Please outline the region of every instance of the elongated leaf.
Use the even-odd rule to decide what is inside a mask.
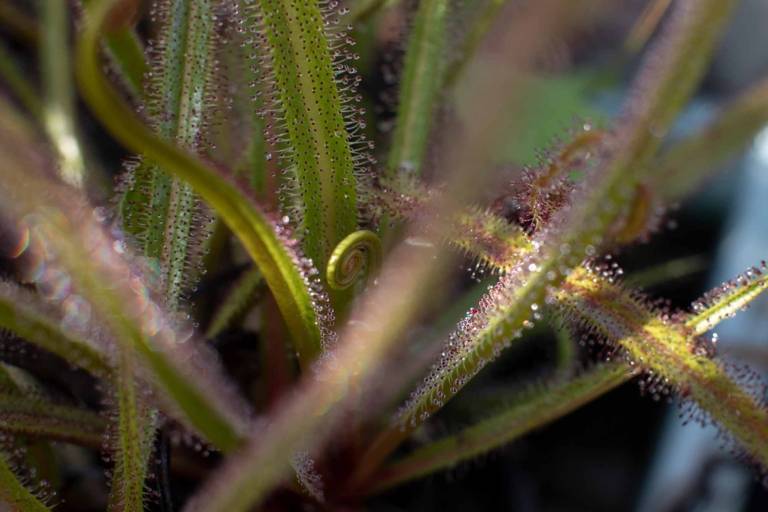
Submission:
[[[13,197],[12,201],[2,201],[8,218],[17,219],[33,239],[30,249],[40,263],[54,272],[37,274],[38,286],[51,286],[53,277],[61,274],[68,276],[72,285],[60,300],[77,297],[88,306],[88,312],[107,327],[113,339],[122,350],[136,351],[143,358],[159,389],[163,390],[178,408],[165,407],[173,415],[184,419],[210,441],[226,451],[237,445],[248,421],[245,407],[237,398],[233,389],[223,383],[213,353],[202,354],[204,347],[192,341],[190,328],[166,315],[142,280],[142,272],[139,266],[126,260],[127,252],[124,243],[109,237],[91,208],[66,187],[46,178],[39,155],[23,148],[34,147],[28,135],[15,126],[0,125],[0,193],[4,198]],[[40,204],[39,197],[46,197],[46,204]]]
[[[727,388],[726,396],[733,401],[744,395],[717,366],[699,356],[679,352],[672,344],[692,347],[695,337],[711,329],[756,298],[766,287],[762,270],[754,269],[708,294],[705,299],[697,301],[694,310],[702,310],[686,321],[675,325],[674,321],[662,321],[637,299],[596,275],[579,269],[573,272],[565,282],[564,291],[556,294],[571,314],[578,316],[581,322],[599,330],[610,342],[625,347],[647,367],[669,379],[672,386],[683,391],[685,396],[700,400],[711,417],[725,425],[733,425],[742,422],[743,426],[735,427],[751,455],[762,441],[749,445],[753,437],[759,438],[768,426],[760,420],[752,423],[749,418],[760,415],[761,404],[752,404],[750,408],[727,413],[728,418],[723,418],[725,410],[734,404],[725,405],[701,396],[717,395],[716,387]],[[571,381],[562,381],[543,386],[492,417],[451,436],[438,440],[391,464],[371,479],[371,492],[378,492],[403,482],[454,464],[508,442],[538,426],[578,407],[618,385],[637,373],[637,366],[631,369],[623,362],[600,366]],[[677,352],[681,360],[677,366],[648,354],[661,349],[659,345],[667,347],[669,352]],[[642,328],[626,326],[622,332],[617,326],[632,319],[644,324]],[[682,365],[695,370],[681,377],[671,369]],[[572,287],[585,287],[584,291],[570,294]],[[693,389],[706,385],[710,391]],[[681,363],[684,358],[691,359],[689,364]],[[753,433],[743,434],[748,429],[754,429]],[[646,333],[655,331],[653,338]]]
[[[118,27],[107,34],[106,41],[107,47],[111,57],[111,61],[117,69],[117,73],[123,80],[134,98],[139,99],[143,98],[143,90],[144,78],[148,70],[143,45],[135,31],[128,27]]]
[[[303,261],[291,247],[289,234],[286,227],[273,221],[226,175],[206,165],[186,152],[156,137],[121,100],[110,87],[102,73],[98,56],[98,44],[101,25],[114,2],[101,2],[90,11],[88,29],[82,34],[78,48],[79,80],[85,97],[99,117],[119,140],[136,151],[147,155],[169,172],[187,181],[217,212],[242,242],[258,266],[274,295],[291,333],[295,347],[303,364],[310,364],[330,335],[327,326],[333,322],[327,310],[322,309],[323,292],[314,288],[310,262]]]
[[[296,203],[289,206],[291,220],[297,225],[306,254],[320,271],[324,270],[334,246],[357,228],[357,174],[364,172],[368,163],[364,153],[355,154],[352,144],[358,138],[362,123],[353,97],[344,97],[341,90],[350,88],[353,95],[357,79],[351,66],[352,54],[344,49],[345,33],[334,33],[329,26],[335,4],[329,4],[323,13],[320,2],[297,0],[259,0],[252,12],[254,16],[251,26],[260,28],[253,35],[260,41],[265,57],[262,61],[274,81],[273,106],[285,135],[281,148],[281,162],[288,175],[284,180],[285,194]]]
[[[713,389],[724,385],[728,390],[726,394],[732,401],[745,395],[715,366],[692,354],[681,353],[670,344],[676,343],[692,348],[695,333],[686,331],[681,323],[676,326],[668,321],[665,327],[658,319],[650,320],[653,315],[635,297],[625,294],[598,276],[577,269],[566,282],[565,291],[574,286],[587,286],[590,290],[582,292],[582,297],[587,297],[589,307],[575,295],[559,291],[558,296],[572,315],[578,315],[582,322],[600,330],[601,335],[630,350],[633,357],[639,356],[643,366],[649,367],[670,380],[670,384],[684,391],[684,397],[700,397],[715,391],[692,391],[695,386],[707,386]],[[599,367],[572,381],[556,382],[530,394],[524,394],[507,409],[456,434],[434,442],[393,463],[372,478],[370,492],[378,492],[403,482],[454,464],[508,442],[533,428],[570,411],[637,374],[637,367],[631,369],[622,362]],[[659,349],[658,344],[667,345],[682,358],[700,359],[694,367],[702,374],[683,376],[684,382],[673,380],[670,369],[676,366],[666,361],[659,361],[649,354]],[[736,429],[742,432],[740,439],[750,441],[768,426],[764,421],[751,422],[747,418],[760,415],[761,405],[752,404],[749,408],[726,414],[733,417],[722,420],[724,424],[745,423]],[[741,278],[741,293],[732,293],[729,298],[739,298],[741,307],[757,296],[754,288],[747,286],[755,276],[754,270]],[[626,328],[624,337],[617,329],[621,323],[630,319],[644,323],[642,330],[638,327],[634,335],[625,335],[634,328]],[[731,403],[710,413],[715,420],[722,417],[724,410],[733,407]],[[704,315],[711,319],[710,329],[726,315]],[[750,453],[761,445],[762,440],[746,447]],[[702,399],[708,411],[717,401]],[[657,332],[653,338],[647,335],[646,330]],[[756,430],[751,434],[743,434],[751,428]],[[731,282],[726,290],[736,284]]]
[[[627,285],[645,288],[652,287],[656,285],[680,279],[704,271],[707,267],[708,260],[703,255],[693,255],[675,259],[637,271],[626,277],[624,281]]]
[[[556,295],[560,305],[568,315],[595,334],[620,345],[628,354],[632,362],[640,367],[650,369],[657,379],[646,386],[654,394],[663,393],[669,384],[680,391],[682,397],[694,400],[710,418],[721,425],[736,438],[746,451],[763,465],[768,464],[768,411],[760,402],[760,398],[752,397],[731,378],[720,365],[698,349],[694,332],[687,329],[683,323],[661,316],[644,303],[643,297],[630,295],[617,286],[595,278],[594,273],[581,269],[573,272],[565,286]],[[713,324],[724,317],[719,316],[712,319]]]
[[[370,448],[364,464],[354,478],[362,480],[411,431],[453,396],[481,369],[515,339],[521,337],[523,328],[530,327],[543,306],[547,291],[563,282],[569,269],[579,264],[585,257],[594,255],[610,227],[624,212],[627,194],[643,176],[644,166],[659,146],[661,137],[701,77],[718,35],[734,3],[709,0],[698,2],[688,1],[680,2],[661,42],[651,53],[651,62],[641,72],[614,141],[609,141],[611,154],[581,185],[573,200],[573,206],[559,211],[552,221],[552,227],[541,231],[532,241],[536,252],[521,260],[468,314],[447,343],[443,355],[400,411],[398,425],[383,433]]]
[[[60,313],[27,290],[8,282],[0,282],[0,326],[12,332],[22,338],[62,358],[71,364],[82,368],[99,377],[108,376],[111,370],[104,354],[105,345],[96,345],[94,341],[99,338],[96,332],[83,331],[78,322],[83,304],[75,297],[63,306],[69,311],[69,315]],[[28,239],[30,233],[26,232],[23,236]]]
[[[665,203],[673,203],[683,198],[694,188],[700,185],[703,179],[746,148],[756,135],[768,122],[768,82],[763,81],[738,96],[724,107],[714,120],[698,132],[684,139],[671,147],[660,155],[653,164],[651,179],[653,190],[659,190]]]
[[[209,1],[160,0],[155,7],[160,23],[160,40],[155,43],[157,58],[152,64],[152,78],[148,86],[146,108],[158,135],[192,152],[201,153],[207,136],[205,129],[210,116],[210,100],[214,53],[213,28],[216,21]],[[145,158],[131,169],[130,183],[121,200],[121,214],[125,230],[137,238],[145,255],[158,261],[166,302],[170,309],[177,309],[186,292],[194,286],[199,273],[204,242],[209,232],[209,220],[200,201],[189,185],[170,175],[150,158]]]
[[[446,172],[449,181],[450,199],[440,202],[391,254],[380,272],[377,285],[369,288],[353,311],[341,334],[341,341],[316,372],[316,378],[306,381],[285,404],[277,409],[265,428],[254,435],[243,450],[233,456],[190,502],[188,510],[216,510],[232,512],[250,510],[265,498],[270,489],[286,475],[294,454],[303,450],[312,452],[327,441],[343,410],[359,396],[353,390],[373,385],[375,372],[394,349],[394,343],[405,335],[409,327],[438,295],[446,270],[452,267],[450,257],[438,257],[435,244],[460,199],[474,199],[473,190],[485,182],[483,173],[467,173],[466,169],[487,168],[476,160],[486,158],[488,118],[484,115],[466,127],[465,138],[452,149]],[[476,77],[481,107],[520,98],[516,72],[528,65],[542,47],[541,31],[554,32],[566,28],[568,18],[552,16],[566,7],[571,9],[574,3],[545,0],[531,4],[505,27],[502,49],[493,57],[508,64],[500,80],[510,87],[492,87],[498,83],[485,81],[492,75],[498,78],[498,68],[487,61]],[[483,108],[481,112],[488,113],[494,126],[496,111]],[[424,237],[425,226],[432,228],[433,237]],[[377,397],[384,391],[377,386]],[[388,375],[388,384],[395,375]]]
[[[74,76],[70,65],[71,53],[68,49],[69,41],[69,24],[67,3],[57,0],[42,0],[42,15],[44,28],[41,49],[41,56],[45,89],[44,118],[48,135],[58,153],[60,172],[65,181],[77,187],[83,187],[85,178],[85,165],[82,151],[75,128],[75,117]]]
[[[205,335],[209,339],[217,336],[230,326],[234,320],[246,312],[247,308],[252,304],[258,289],[263,279],[260,273],[257,269],[249,269],[236,281],[222,302],[217,308],[211,320]]]
[[[215,48],[213,31],[216,23],[212,5],[209,1],[159,0],[154,5],[155,15],[160,21],[160,38],[155,43],[156,56],[146,94],[147,112],[159,135],[193,152],[201,153],[207,136],[206,125],[211,116],[211,80],[214,69]],[[145,158],[133,169],[129,188],[123,195],[121,212],[124,228],[140,240],[144,255],[158,261],[166,308],[174,312],[198,279],[202,263],[203,245],[210,232],[210,222],[204,207],[190,185],[170,175],[150,159]],[[110,510],[140,511],[144,509],[144,488],[148,461],[154,437],[154,420],[156,415],[140,392],[141,385],[134,377],[138,366],[132,349],[121,348],[114,382],[118,417],[113,450],[115,457],[110,503]],[[131,42],[111,35],[107,39],[110,50],[115,48],[114,42]]]
[[[102,447],[103,434],[106,428],[106,421],[99,415],[93,412],[53,403],[38,397],[7,392],[3,391],[0,395],[0,431],[33,438],[49,439],[72,443],[97,449]]]
[[[426,0],[419,3],[409,38],[399,92],[397,119],[388,161],[388,175],[393,176],[400,172],[405,172],[416,175],[420,174],[422,161],[426,153],[427,141],[431,128],[442,80],[445,58],[445,43],[448,36],[446,23],[451,3],[447,0]]]
[[[144,493],[150,453],[155,433],[154,422],[156,412],[150,409],[145,398],[140,394],[141,384],[135,377],[136,369],[135,355],[132,350],[122,349],[114,382],[117,406],[117,424],[112,449],[115,459],[115,463],[112,471],[111,490],[109,501],[109,511],[140,512],[144,510]]]
[[[520,395],[510,406],[486,419],[453,435],[437,440],[386,466],[372,478],[368,492],[375,493],[441,469],[453,466],[464,460],[471,458],[514,440],[531,431],[569,413],[630,379],[636,372],[623,363],[612,363],[598,366],[571,380],[564,380],[542,385]]]
[[[768,273],[765,262],[761,262],[759,268],[755,267],[748,270],[743,274],[711,291],[693,304],[693,314],[686,320],[685,325],[696,335],[701,335],[710,330],[721,321],[732,317],[739,311],[745,309],[748,305],[768,288]]]
[[[23,486],[9,465],[4,454],[0,454],[0,501],[4,502],[20,512],[50,512],[51,509],[44,504],[38,497]]]

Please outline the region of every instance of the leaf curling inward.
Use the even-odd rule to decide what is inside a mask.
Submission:
[[[284,172],[281,195],[285,212],[302,239],[305,252],[318,269],[324,269],[334,247],[357,228],[359,184],[369,179],[369,167],[373,161],[368,152],[371,144],[362,135],[365,124],[356,89],[360,80],[351,63],[357,58],[347,47],[352,44],[349,34],[338,26],[336,4],[308,2],[301,0],[259,0],[246,10],[257,54],[253,61],[260,66],[262,82],[270,98],[265,104],[265,118],[271,121],[269,143],[280,149],[280,161]]]
[[[134,151],[146,154],[161,164],[163,168],[191,184],[240,240],[261,271],[288,326],[294,346],[304,367],[308,367],[325,346],[332,344],[334,339],[332,310],[327,305],[327,296],[322,288],[311,260],[302,257],[288,226],[265,213],[247,192],[248,188],[236,182],[229,174],[209,165],[186,151],[156,136],[111,87],[102,70],[99,54],[102,27],[115,0],[91,6],[86,26],[78,43],[78,80],[84,97],[98,117],[118,140]]]

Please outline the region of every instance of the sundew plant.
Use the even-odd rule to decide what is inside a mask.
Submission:
[[[699,189],[707,176],[746,147],[768,119],[768,85],[758,83],[724,104],[712,120],[685,138],[670,140],[667,133],[707,72],[714,49],[732,13],[735,0],[652,1],[603,72],[579,75],[560,57],[573,40],[622,7],[620,2],[593,0],[73,0],[3,1],[0,8],[0,204],[2,236],[0,407],[0,498],[12,511],[107,510],[135,511],[362,510],[397,487],[475,459],[569,413],[632,379],[649,398],[676,401],[684,417],[720,428],[725,444],[749,462],[758,478],[768,469],[768,412],[764,387],[754,371],[718,358],[712,329],[747,306],[768,287],[768,267],[761,261],[684,308],[674,308],[625,282],[619,257],[666,227],[674,206]],[[632,73],[617,114],[571,118],[524,168],[505,165],[551,109],[538,113],[535,97],[559,75],[596,87],[617,72]],[[517,347],[540,342],[545,332],[557,332],[557,356],[476,405],[482,411],[455,429],[436,429],[471,380]],[[71,475],[74,464],[101,475],[87,484]]]

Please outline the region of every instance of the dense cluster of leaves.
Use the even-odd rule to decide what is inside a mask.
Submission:
[[[732,101],[705,129],[661,150],[669,126],[695,90],[732,8],[733,0],[680,0],[673,2],[649,48],[620,115],[601,129],[583,121],[535,164],[500,182],[496,154],[526,129],[527,101],[541,84],[542,58],[553,44],[616,6],[597,0],[477,1],[173,0],[89,0],[74,9],[60,0],[40,0],[37,16],[12,2],[0,7],[0,21],[15,42],[39,44],[44,93],[29,83],[2,40],[0,130],[0,194],[8,277],[0,286],[0,324],[8,332],[3,347],[55,355],[98,391],[57,393],[32,368],[18,369],[11,358],[0,365],[0,498],[19,510],[46,510],[55,505],[55,440],[101,451],[109,473],[108,509],[141,511],[152,503],[172,511],[169,479],[181,475],[197,483],[183,505],[189,511],[247,511],[271,498],[317,505],[359,504],[365,497],[496,448],[636,377],[652,396],[676,395],[696,420],[717,423],[758,467],[768,469],[768,417],[763,388],[718,360],[707,333],[768,288],[765,262],[703,297],[688,311],[672,311],[624,285],[610,254],[653,233],[664,210],[694,188],[716,165],[741,150],[768,119],[768,86],[761,84]],[[394,458],[394,451],[487,365],[544,319],[604,346],[588,365],[565,359],[566,371],[532,385],[499,411],[464,430]],[[383,163],[376,162],[356,61],[353,39],[393,13],[407,13],[393,130],[386,135]],[[132,153],[122,168],[112,201],[96,208],[99,165],[76,121],[74,75],[80,95],[109,134]],[[445,302],[459,259],[490,279],[480,299],[474,291],[456,300],[468,308],[449,334],[443,331],[453,317]],[[231,368],[219,355],[226,335],[247,324],[262,356]],[[203,276],[239,268],[229,290],[212,290]],[[222,454],[218,468],[209,469],[211,453]],[[643,46],[635,30],[626,48]],[[76,46],[70,50],[69,27],[74,20]],[[652,2],[660,18],[669,2]]]

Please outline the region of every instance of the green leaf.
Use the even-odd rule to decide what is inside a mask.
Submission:
[[[761,397],[752,397],[696,344],[696,333],[690,330],[681,322],[676,321],[674,315],[661,315],[650,307],[642,297],[628,293],[619,286],[602,279],[586,269],[579,269],[571,274],[566,284],[556,295],[559,305],[573,321],[577,321],[592,333],[619,345],[625,350],[633,364],[651,371],[656,378],[647,385],[652,394],[661,394],[670,385],[679,391],[682,398],[694,400],[710,418],[721,425],[736,438],[750,456],[754,457],[762,464],[768,464],[768,411],[760,402]],[[711,317],[712,326],[724,317],[716,315]]]
[[[118,366],[114,381],[117,414],[116,437],[112,443],[112,451],[114,455],[114,464],[111,481],[111,490],[109,498],[109,511],[140,512],[144,510],[144,495],[145,483],[155,430],[156,412],[150,408],[141,394],[141,383],[136,378],[137,362],[132,348],[120,347]]]
[[[4,116],[0,129],[0,193],[5,199],[1,202],[8,218],[17,220],[21,228],[29,230],[32,240],[29,246],[31,257],[48,271],[35,274],[38,286],[55,286],[60,276],[68,277],[72,286],[65,287],[66,296],[59,298],[63,303],[76,298],[76,315],[91,316],[105,326],[115,344],[123,350],[136,351],[145,360],[146,374],[154,377],[152,383],[170,399],[162,402],[170,414],[181,419],[223,450],[231,450],[238,444],[248,422],[246,406],[238,400],[232,388],[223,383],[213,354],[204,353],[205,347],[189,340],[191,328],[166,315],[142,279],[141,268],[127,261],[125,244],[107,234],[93,210],[69,188],[48,178],[38,152],[21,148],[35,148],[28,133],[8,123]],[[170,401],[178,408],[167,406]],[[47,198],[41,205],[40,197]]]
[[[649,180],[653,186],[652,190],[658,190],[666,204],[670,204],[680,200],[703,181],[707,176],[746,148],[758,132],[763,129],[768,121],[768,82],[764,81],[743,92],[725,106],[713,121],[696,133],[676,143],[657,157],[653,163]]]
[[[109,63],[112,73],[118,76],[133,101],[138,105],[143,104],[145,98],[144,94],[145,90],[144,84],[148,68],[145,50],[141,39],[133,27],[135,20],[133,18],[140,3],[125,0],[122,6],[125,10],[120,13],[123,19],[113,19],[105,34],[105,49],[109,58]],[[101,0],[82,0],[86,7]]]
[[[57,355],[73,365],[84,369],[98,377],[106,377],[112,371],[103,352],[105,347],[94,341],[98,339],[94,332],[84,331],[77,326],[77,317],[64,315],[51,306],[42,302],[40,298],[29,291],[9,282],[0,282],[0,326],[45,350]],[[77,300],[72,300],[71,304],[74,309],[77,305]],[[24,236],[28,237],[30,233],[26,232]],[[73,313],[77,313],[76,308]]]
[[[326,280],[330,288],[336,290],[343,290],[350,287],[364,274],[368,279],[372,279],[381,267],[382,261],[382,250],[380,238],[373,232],[366,230],[359,230],[345,237],[336,247],[330,257],[327,267]]]
[[[53,440],[71,443],[97,449],[101,449],[103,442],[103,437],[107,423],[101,416],[96,413],[83,409],[57,404],[45,399],[27,394],[20,394],[0,390],[0,431],[27,437]]]
[[[666,262],[636,271],[625,278],[624,282],[628,285],[646,288],[676,280],[701,272],[707,269],[708,259],[702,255],[693,255],[673,259]]]
[[[73,75],[70,63],[68,5],[58,0],[41,0],[41,11],[43,24],[42,39],[40,47],[45,95],[43,114],[48,135],[57,151],[59,159],[59,171],[64,181],[78,187],[83,187],[86,177],[86,172],[82,149],[75,128],[75,103]]]
[[[209,117],[214,51],[213,27],[216,21],[209,1],[165,0],[155,6],[160,22],[159,58],[153,63],[146,104],[147,113],[159,136],[200,155],[204,150],[205,128]],[[177,309],[186,292],[195,285],[195,278],[200,269],[204,242],[209,233],[209,218],[190,185],[169,174],[150,158],[145,158],[132,169],[129,189],[122,195],[120,212],[125,230],[137,238],[145,255],[158,261],[164,296],[169,309]]]
[[[205,337],[209,339],[214,338],[220,334],[232,324],[234,320],[244,314],[256,297],[259,286],[263,282],[263,277],[257,269],[249,269],[239,277],[216,310],[206,331]]]
[[[696,335],[703,335],[720,322],[734,316],[737,312],[745,309],[748,305],[768,288],[768,270],[764,261],[758,268],[754,267],[748,270],[743,274],[711,291],[693,304],[693,314],[686,320],[685,325]]]
[[[51,509],[44,504],[40,499],[22,485],[10,466],[6,458],[5,454],[0,454],[0,501],[4,502],[20,512],[50,512]]]
[[[148,70],[142,43],[135,31],[128,27],[122,27],[110,32],[106,38],[106,43],[111,59],[117,69],[117,74],[122,78],[133,97],[138,99],[142,98],[144,78]]]
[[[386,466],[371,478],[367,492],[376,493],[436,471],[454,466],[460,462],[474,457],[508,443],[558,418],[567,414],[627,381],[637,373],[622,363],[602,364],[569,381],[564,379],[540,385],[523,392],[504,409],[479,422],[456,433],[423,446]]]
[[[393,176],[401,172],[416,175],[421,174],[422,162],[426,154],[428,139],[441,89],[445,62],[445,44],[448,36],[446,25],[451,3],[447,0],[425,0],[420,2],[415,16],[409,37],[399,91],[399,99],[396,122],[389,154],[387,175]]]
[[[339,86],[354,88],[356,81],[351,65],[352,56],[340,45],[348,35],[335,32],[326,26],[334,12],[321,12],[320,2],[300,0],[259,0],[252,25],[261,27],[262,32],[256,35],[262,42],[265,61],[274,82],[273,107],[279,113],[280,129],[284,130],[286,140],[281,145],[281,163],[287,175],[284,179],[285,194],[296,201],[290,207],[292,220],[298,227],[305,252],[319,270],[324,269],[335,246],[357,228],[357,174],[365,170],[366,160],[356,164],[365,154],[354,155],[351,144],[359,138],[360,122],[354,98],[343,98]]]
[[[308,265],[288,246],[290,240],[287,228],[274,222],[227,176],[205,164],[185,151],[160,139],[144,126],[131,109],[127,107],[110,87],[102,72],[98,56],[98,44],[101,25],[114,2],[100,2],[91,11],[87,28],[82,34],[78,47],[78,75],[84,96],[99,118],[121,142],[136,151],[145,154],[169,172],[188,182],[217,212],[243,244],[259,268],[272,292],[289,328],[296,350],[303,365],[308,366],[320,352],[328,333],[328,317],[318,311],[313,296],[322,297],[322,293],[310,290],[312,279]]]

